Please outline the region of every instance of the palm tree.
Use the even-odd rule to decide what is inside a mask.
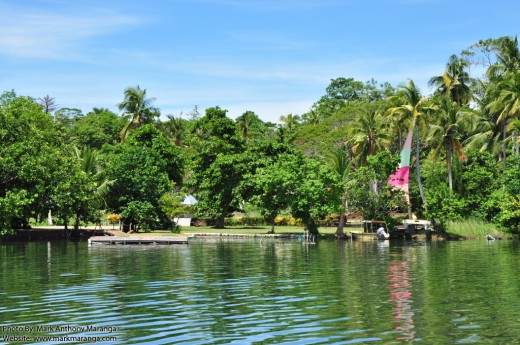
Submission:
[[[128,87],[124,92],[125,97],[123,101],[117,105],[119,109],[123,111],[123,115],[130,116],[130,121],[121,131],[120,136],[122,141],[124,141],[132,129],[137,128],[146,123],[151,123],[154,119],[160,115],[159,109],[152,106],[152,105],[156,98],[146,98],[146,89],[142,89],[138,86],[135,88]]]
[[[115,180],[107,180],[104,170],[97,157],[97,151],[92,149],[88,146],[86,146],[81,149],[74,147],[74,155],[79,161],[81,166],[81,170],[88,176],[92,177],[96,184],[96,198],[101,208],[107,205],[105,199],[109,192],[110,187],[115,183]]]
[[[301,120],[299,115],[294,115],[291,113],[285,116],[280,116],[280,120],[284,125],[289,133],[292,133],[293,128],[299,124],[300,120]]]
[[[427,119],[427,113],[431,108],[428,103],[428,99],[422,96],[420,91],[416,86],[412,79],[408,84],[400,86],[401,91],[398,95],[390,97],[389,101],[393,101],[397,102],[401,105],[388,109],[387,114],[390,117],[398,116],[402,118],[410,119],[414,127],[416,135],[416,170],[417,180],[422,201],[425,208],[427,207],[424,191],[421,179],[420,166],[420,137],[419,126],[426,127]]]
[[[470,61],[457,57],[456,55],[452,55],[446,65],[446,68],[443,75],[441,76],[432,77],[429,82],[429,87],[436,87],[436,94],[444,94],[448,96],[459,105],[467,104],[472,98],[471,86],[475,84],[475,80],[469,76],[469,74],[466,70],[470,65]]]
[[[51,97],[48,95],[44,96],[46,97],[40,98],[38,100],[38,104],[42,107],[43,111],[47,114],[49,114],[53,112],[57,109],[57,104],[56,106],[55,98]]]
[[[496,55],[497,59],[497,63],[489,67],[486,73],[490,80],[495,80],[504,74],[511,73],[517,71],[520,67],[520,51],[518,45],[518,41],[516,35],[514,38],[506,36],[500,38],[496,41],[497,43],[497,51]]]
[[[186,128],[185,123],[181,116],[175,117],[172,115],[167,115],[168,121],[161,123],[161,127],[165,135],[177,146],[182,146],[184,139],[186,135]]]
[[[363,110],[363,111],[359,113],[355,120],[351,125],[349,129],[352,136],[352,151],[356,159],[358,166],[365,165],[367,157],[372,155],[379,151],[387,148],[390,142],[390,137],[388,127],[382,114],[378,111]]]
[[[438,156],[441,150],[445,151],[448,174],[449,189],[453,190],[452,166],[453,154],[454,152],[458,153],[460,159],[464,159],[464,149],[462,143],[462,134],[473,124],[475,119],[474,112],[467,107],[459,105],[447,95],[440,95],[434,99],[434,103],[437,107],[436,112],[435,122],[430,125],[427,141],[432,143],[433,149],[432,153]]]
[[[243,114],[236,119],[236,124],[241,136],[245,141],[249,140],[249,139],[251,135],[251,130],[253,126],[261,121],[257,115],[254,112],[250,111],[245,111]]]
[[[516,73],[509,73],[503,76],[502,80],[496,83],[496,88],[493,89],[495,97],[487,106],[487,107],[492,113],[497,115],[496,119],[496,123],[502,130],[503,161],[504,169],[505,170],[507,166],[506,159],[506,152],[507,146],[506,142],[507,136],[507,130],[509,122],[520,116],[520,73],[518,70]]]
[[[517,160],[517,164],[518,164],[520,156],[520,139],[518,134],[520,131],[520,117],[517,117],[511,121],[507,127],[508,131],[512,132],[511,140],[512,140],[515,147],[515,155]]]
[[[348,174],[351,170],[351,162],[349,159],[347,150],[343,148],[338,148],[336,149],[332,149],[329,153],[328,160],[330,164],[334,170],[340,177],[342,182],[346,184]],[[345,220],[346,216],[348,192],[348,187],[345,185],[343,195],[341,201],[341,206],[338,226],[336,231],[336,235],[340,238],[345,238],[344,227]]]

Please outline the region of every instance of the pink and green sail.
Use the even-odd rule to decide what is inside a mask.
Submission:
[[[409,204],[409,183],[410,165],[410,161],[411,149],[413,132],[414,131],[410,130],[407,136],[403,147],[401,153],[401,159],[400,164],[395,173],[390,176],[388,183],[398,190],[402,190],[405,195],[406,200]]]

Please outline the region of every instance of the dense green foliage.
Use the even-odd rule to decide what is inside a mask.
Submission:
[[[418,217],[433,218],[439,223],[469,219],[492,222],[506,230],[518,232],[520,219],[520,55],[516,36],[480,41],[460,54],[449,57],[445,69],[429,80],[434,94],[425,96],[412,80],[396,87],[373,80],[362,82],[342,77],[332,79],[323,96],[304,114],[280,114],[280,124],[265,123],[251,110],[232,119],[218,106],[206,109],[202,117],[196,106],[188,119],[169,115],[162,117],[144,89],[130,87],[123,91],[120,116],[107,109],[95,108],[85,116],[76,108],[56,108],[54,99],[48,95],[37,100],[6,91],[0,98],[0,229],[2,233],[29,226],[30,218],[42,222],[50,212],[59,223],[76,227],[86,222],[99,221],[100,211],[120,213],[124,223],[145,231],[172,225],[171,218],[188,211],[181,204],[182,195],[193,194],[200,202],[190,211],[211,221],[219,228],[238,212],[257,220],[260,215],[274,232],[277,216],[291,216],[313,233],[317,233],[319,218],[339,216],[342,221],[356,212],[366,218],[388,219],[396,213],[407,215],[409,207]],[[402,195],[390,189],[386,181],[399,163],[398,154],[410,129],[414,132],[410,180],[410,206]],[[469,73],[472,63],[486,61],[486,72],[479,80]],[[344,231],[339,225],[337,233],[340,237]]]

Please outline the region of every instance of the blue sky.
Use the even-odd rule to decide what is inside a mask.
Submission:
[[[122,101],[124,88],[139,86],[147,90],[147,96],[156,98],[155,104],[163,114],[186,115],[197,105],[200,111],[216,105],[229,110],[228,116],[234,118],[247,110],[255,111],[263,120],[276,122],[281,115],[305,113],[324,93],[332,78],[350,77],[363,82],[373,78],[380,82],[388,81],[394,85],[413,79],[428,94],[427,81],[430,77],[441,74],[450,55],[457,54],[478,40],[518,34],[520,9],[520,0],[454,0],[150,0],[146,1],[126,0],[0,0],[0,92],[13,89],[20,95],[39,97],[51,95],[60,107],[80,108],[85,114],[94,107],[106,107],[118,113],[116,104]]]

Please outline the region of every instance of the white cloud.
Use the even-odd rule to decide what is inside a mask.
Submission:
[[[138,24],[139,20],[135,17],[94,9],[85,8],[78,10],[64,8],[62,12],[52,12],[47,10],[24,7],[16,7],[0,2],[0,53],[17,57],[28,57],[62,59],[79,59],[79,50],[88,38],[105,34],[126,26]]]

